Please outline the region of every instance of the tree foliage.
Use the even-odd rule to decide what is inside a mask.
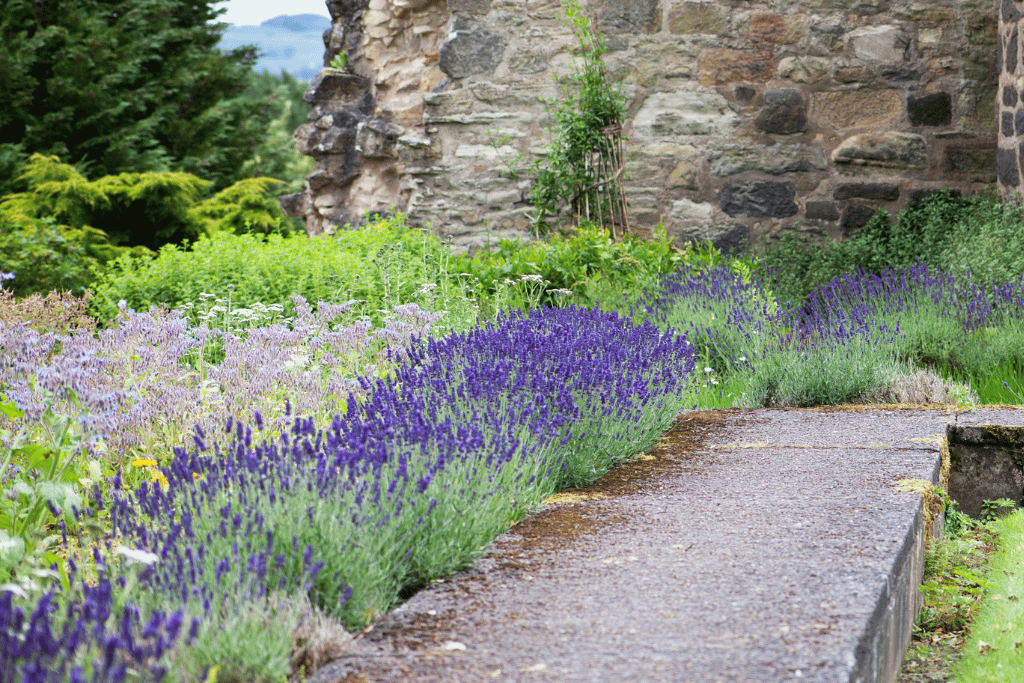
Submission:
[[[225,54],[216,48],[225,24],[215,22],[221,11],[212,0],[8,0],[0,8],[0,173],[16,173],[17,161],[33,153],[59,156],[79,168],[87,178],[170,170],[191,173],[212,182],[218,190],[232,184],[257,151],[273,112],[268,102],[240,97],[247,87],[257,54],[254,48],[240,48]],[[0,190],[9,189],[11,177],[0,177]]]
[[[142,256],[167,245],[184,244],[218,232],[267,234],[287,232],[287,223],[279,204],[268,193],[281,182],[270,178],[246,178],[207,198],[210,182],[190,174],[179,172],[122,173],[89,180],[70,165],[55,158],[36,154],[28,159],[18,179],[27,190],[6,196],[0,203],[0,271],[15,274],[14,283],[5,287],[21,295],[58,289],[80,292],[95,279],[104,266],[121,256]]]

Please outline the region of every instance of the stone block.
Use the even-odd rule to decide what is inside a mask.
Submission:
[[[781,218],[796,215],[799,210],[795,202],[795,186],[788,182],[752,181],[754,182],[739,183],[724,187],[719,198],[720,208],[731,217],[766,218]]]
[[[996,152],[996,169],[999,185],[1006,187],[1018,187],[1020,183],[1020,176],[1018,164],[1018,156],[1016,148],[998,148]]]
[[[965,425],[951,424],[946,426],[950,460],[948,491],[950,497],[957,502],[961,511],[975,518],[980,518],[985,509],[984,502],[1010,498],[1019,507],[1024,491],[1024,428],[998,425]]]
[[[807,115],[806,106],[800,92],[793,88],[781,88],[764,91],[763,105],[754,123],[756,129],[766,133],[780,135],[796,134],[805,131],[807,126]]]
[[[1000,134],[1004,137],[1014,137],[1014,113],[1010,111],[1003,111],[1000,116],[1000,120],[1001,124],[1000,129]]]
[[[725,32],[727,27],[727,10],[717,2],[710,1],[706,2],[683,2],[672,6],[669,10],[667,22],[670,31],[675,34],[721,34]]]
[[[976,14],[968,14],[965,18],[965,33],[969,45],[993,46],[998,43],[998,20],[996,16],[988,12],[981,12]]]
[[[749,226],[741,224],[727,227],[718,231],[711,239],[713,245],[724,255],[739,255],[746,251],[750,243],[751,233]]]
[[[684,189],[695,190],[699,189],[699,167],[696,155],[690,158],[685,158],[679,161],[670,173],[666,182],[666,186],[671,189]]]
[[[672,202],[670,213],[671,218],[678,221],[706,221],[710,219],[713,213],[714,208],[711,204],[695,202],[687,199],[680,199]]]
[[[369,89],[369,81],[359,76],[331,69],[323,69],[311,81],[303,96],[304,101],[311,104],[319,104],[329,101],[333,103],[345,106],[358,106]]]
[[[832,155],[833,161],[838,164],[846,164],[907,169],[923,169],[927,163],[927,149],[925,141],[921,135],[902,132],[893,131],[881,133],[870,133],[855,135],[843,141],[834,151]]]
[[[597,15],[597,24],[604,33],[650,34],[660,32],[662,23],[662,6],[660,0],[592,0],[588,5],[588,9]]]
[[[897,91],[888,89],[881,90],[873,89],[851,91],[818,92],[813,95],[813,118],[822,126],[841,130],[852,128],[876,127],[901,116],[903,107],[901,97]]]
[[[908,96],[907,105],[907,111],[911,124],[915,126],[938,126],[949,125],[952,117],[952,107],[950,94],[942,91],[923,95],[919,97]]]
[[[897,19],[940,25],[949,25],[955,23],[956,15],[953,7],[937,6],[930,2],[912,2],[910,3],[897,3],[892,8],[892,14]]]
[[[472,14],[485,14],[491,10],[491,0],[447,0],[447,7],[450,12],[464,12]]]
[[[698,57],[698,80],[703,86],[723,85],[739,81],[762,83],[769,81],[773,74],[773,60],[771,50],[741,50],[721,48],[703,50]]]
[[[775,175],[786,173],[821,171],[828,169],[828,164],[824,151],[817,146],[798,144],[778,144],[763,146],[746,146],[733,144],[709,149],[706,154],[710,164],[711,174],[722,177],[749,171],[759,171]]]
[[[945,151],[943,165],[943,171],[951,176],[962,177],[972,182],[993,183],[997,181],[997,168],[996,149],[994,145],[984,147],[973,145],[950,145]]]
[[[1001,91],[1002,104],[1007,107],[1016,107],[1019,100],[1019,95],[1017,89],[1011,84],[1003,84]]]
[[[822,221],[837,221],[840,217],[837,205],[833,202],[825,200],[816,200],[808,199],[805,204],[805,208],[804,215],[807,220]]]
[[[1014,114],[1014,133],[1018,136],[1024,135],[1024,109],[1018,109]]]
[[[833,198],[840,201],[856,198],[886,201],[895,201],[899,199],[901,189],[897,185],[881,183],[851,183],[838,186],[833,193]]]
[[[304,207],[306,196],[305,192],[279,196],[277,200],[284,214],[290,217],[300,217],[305,215]]]
[[[857,230],[867,224],[878,210],[874,207],[858,204],[853,204],[844,208],[840,222],[840,226],[843,236],[847,237],[851,235]]]
[[[853,55],[862,60],[887,63],[894,63],[903,61],[909,42],[909,38],[900,27],[891,25],[865,26],[850,31],[846,36],[846,42]]]
[[[724,135],[733,132],[740,122],[739,116],[732,111],[724,97],[712,90],[702,89],[650,94],[633,119],[633,132],[646,137],[667,137],[683,135]]]
[[[1002,19],[1007,25],[1018,21],[1024,16],[1019,7],[1019,1],[1011,0],[1000,0],[1000,8]]]
[[[1012,74],[1016,73],[1017,67],[1019,47],[1019,33],[1015,31],[1006,36],[1006,40],[1004,53],[1005,55],[1004,59],[1005,71]]]
[[[801,83],[813,83],[828,75],[831,62],[827,58],[806,56],[791,56],[781,60],[778,67],[778,77]]]
[[[386,122],[378,119],[371,119],[359,123],[356,129],[355,140],[355,148],[364,158],[397,158],[396,147],[400,131]]]
[[[785,42],[785,22],[782,16],[772,12],[753,12],[750,16],[748,30],[748,40],[754,44],[777,44]]]
[[[492,74],[501,61],[508,41],[507,36],[492,32],[475,20],[461,15],[456,15],[451,21],[448,36],[439,50],[439,68],[451,78],[463,78],[471,75]]]

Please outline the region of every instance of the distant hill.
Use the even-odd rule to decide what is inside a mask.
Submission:
[[[283,70],[301,79],[308,80],[313,78],[322,66],[324,53],[323,32],[331,27],[330,17],[314,14],[282,15],[264,21],[258,26],[229,24],[219,44],[223,51],[249,44],[256,44],[264,54],[257,63],[256,70],[279,73]]]

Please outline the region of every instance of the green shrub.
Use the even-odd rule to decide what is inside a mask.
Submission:
[[[50,218],[34,220],[24,225],[10,222],[0,216],[0,272],[14,275],[0,285],[20,299],[35,293],[44,294],[54,290],[82,295],[93,281],[97,270],[110,255],[111,249],[104,234],[91,228],[76,230],[58,225]]]
[[[285,315],[291,315],[294,309],[290,297],[298,294],[310,302],[361,300],[371,318],[380,310],[416,299],[424,284],[437,281],[447,252],[436,237],[425,232],[406,229],[402,215],[331,235],[317,237],[218,233],[202,238],[189,247],[166,244],[155,258],[143,259],[122,258],[115,262],[97,284],[91,310],[104,321],[116,318],[119,300],[124,300],[128,307],[142,310],[161,305],[176,308],[199,300],[201,293],[231,300],[234,306],[248,306],[256,303],[285,305]]]
[[[70,230],[98,229],[90,239],[94,244],[101,234],[110,245],[157,249],[163,245],[183,243],[217,231],[270,233],[281,231],[286,224],[284,214],[277,202],[269,196],[270,188],[280,182],[269,178],[251,178],[240,181],[209,198],[203,198],[212,184],[191,174],[174,172],[122,173],[89,181],[71,165],[63,163],[56,157],[35,154],[27,161],[18,180],[27,188],[24,192],[7,195],[0,204],[0,215],[13,222],[28,224],[42,218],[50,218]]]
[[[538,302],[543,305],[558,305],[564,296],[588,306],[599,305],[613,309],[624,308],[628,297],[655,283],[695,254],[690,248],[682,252],[676,251],[662,229],[650,240],[630,235],[619,241],[612,240],[606,229],[585,224],[568,237],[552,237],[546,241],[524,243],[517,240],[502,240],[493,252],[481,251],[472,256],[462,255],[453,262],[453,270],[468,275],[470,286],[476,289],[478,300],[485,309],[488,301],[499,300],[513,307],[524,307],[528,287],[517,286],[526,277],[542,277],[544,287]]]
[[[977,218],[990,215],[987,254],[1004,238],[1011,222],[1004,220],[997,201],[984,197],[963,198],[948,189],[913,202],[892,220],[887,212],[881,210],[849,238],[840,242],[812,243],[805,235],[792,231],[784,232],[777,243],[766,245],[761,258],[760,271],[766,283],[782,302],[803,303],[810,292],[839,275],[863,269],[877,273],[887,268],[912,267],[919,262],[940,266],[950,266],[968,250],[973,251],[980,237]],[[1018,244],[1024,231],[1017,223]],[[1013,257],[1024,262],[1017,249]],[[997,271],[992,257],[991,272]],[[1011,260],[1003,255],[1001,263]]]

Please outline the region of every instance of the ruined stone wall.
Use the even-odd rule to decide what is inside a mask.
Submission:
[[[722,246],[735,246],[793,224],[838,238],[858,228],[879,208],[897,211],[918,194],[949,186],[972,194],[996,181],[997,0],[719,0],[590,0],[583,4],[612,48],[606,60],[611,78],[624,84],[629,100],[627,189],[632,227],[643,234],[661,223],[677,238],[710,238]],[[305,214],[310,234],[358,220],[364,211],[407,211],[411,225],[429,225],[463,246],[528,232],[530,165],[542,157],[548,138],[544,99],[556,96],[555,77],[569,72],[576,43],[556,0],[345,0],[328,2],[335,26],[326,36],[325,65],[342,48],[350,59],[346,72],[323,71],[310,85],[311,121],[295,135],[301,151],[317,158],[306,192],[285,202],[292,212]]]
[[[997,158],[998,182],[1001,195],[1005,199],[1022,200],[1024,188],[1024,111],[1024,70],[1020,53],[1024,14],[1024,3],[1019,0],[1001,0],[999,20],[998,80],[1000,88],[999,107],[999,132]]]

